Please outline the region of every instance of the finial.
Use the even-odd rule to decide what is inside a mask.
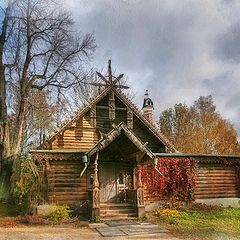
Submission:
[[[148,96],[148,90],[146,90],[145,95],[147,98]]]
[[[109,58],[108,63],[108,71],[109,77],[109,81],[112,82],[112,74],[111,65],[111,61]]]

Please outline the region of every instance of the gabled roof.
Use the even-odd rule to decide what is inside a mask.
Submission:
[[[59,134],[72,124],[75,121],[81,117],[87,112],[91,109],[91,107],[108,94],[108,92],[113,91],[119,99],[123,101],[133,112],[148,129],[161,141],[166,145],[171,152],[176,152],[175,148],[163,135],[156,127],[156,126],[151,123],[143,116],[141,112],[131,101],[128,97],[119,90],[118,90],[111,86],[108,87],[101,91],[89,100],[88,103],[83,106],[80,110],[61,125],[60,129],[57,129],[46,141],[50,142],[52,140]]]
[[[102,151],[103,150],[119,136],[123,132],[131,141],[141,152],[145,153],[151,158],[155,157],[151,150],[147,147],[147,144],[143,143],[135,134],[132,130],[127,127],[125,123],[121,122],[119,125],[115,126],[112,127],[114,127],[104,138],[100,139],[96,145],[87,152],[88,155],[91,156],[96,152],[100,150]]]
[[[158,130],[154,124],[150,122],[144,117],[142,113],[135,104],[132,103],[132,102],[125,94],[118,90],[114,89],[113,88],[114,93],[131,109],[132,109],[134,114],[138,117],[145,126],[159,139],[168,147],[170,151],[174,152],[178,152],[177,151],[172,143],[169,142],[166,137],[164,137],[162,133]]]
[[[81,117],[86,113],[100,100],[104,97],[111,91],[113,91],[118,98],[122,101],[123,101],[126,106],[132,110],[134,115],[165,145],[170,151],[171,152],[175,152],[177,151],[172,143],[169,142],[157,128],[154,124],[150,123],[143,115],[140,110],[136,107],[129,98],[118,89],[116,89],[114,85],[109,85],[99,92],[94,97],[90,98],[88,102],[78,111],[75,114],[62,124],[60,128],[58,129],[51,135],[46,140],[40,147],[40,148],[51,142],[55,137],[61,133],[75,121]]]

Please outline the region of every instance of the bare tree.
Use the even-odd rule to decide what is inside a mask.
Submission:
[[[14,119],[11,135],[11,155],[16,156],[20,154],[24,140],[24,135],[26,128],[26,118],[33,91],[42,91],[47,89],[53,95],[57,95],[63,91],[81,83],[86,78],[87,72],[84,68],[85,63],[91,59],[92,54],[96,47],[94,37],[90,34],[83,34],[73,31],[73,22],[69,14],[65,11],[55,2],[51,0],[17,0],[13,2],[8,2],[6,9],[4,12],[5,16],[1,29],[1,40],[5,46],[0,47],[1,54],[4,58],[5,64],[2,57],[0,60],[2,64],[1,71],[1,82],[7,83],[7,87],[13,91],[13,96],[11,103],[7,106],[11,107],[11,114]],[[6,98],[4,90],[0,97]],[[4,64],[11,67],[4,70]],[[2,112],[6,115],[6,109]],[[5,102],[4,106],[8,105]]]

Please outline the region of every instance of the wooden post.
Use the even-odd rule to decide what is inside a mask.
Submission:
[[[97,151],[94,165],[94,173],[93,186],[93,190],[92,195],[93,193],[92,200],[92,218],[93,220],[97,220],[99,218],[100,214],[100,192],[99,188],[98,171],[98,153]]]
[[[136,188],[137,186],[136,194],[136,198],[137,212],[137,216],[139,217],[143,217],[145,213],[144,195],[142,181],[141,173],[141,169],[140,160],[141,162],[140,154],[138,154],[136,155],[137,165],[137,177]]]

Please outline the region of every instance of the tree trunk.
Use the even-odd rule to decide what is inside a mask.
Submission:
[[[21,149],[24,136],[25,122],[25,108],[26,102],[24,98],[24,96],[22,100],[21,98],[20,107],[16,124],[16,135],[14,143],[14,150],[13,155],[14,153],[14,158],[15,160],[20,156],[21,152],[22,149]]]
[[[9,131],[8,127],[7,116],[6,93],[6,89],[5,70],[5,66],[3,61],[4,47],[5,42],[7,37],[7,31],[10,13],[11,11],[11,3],[9,3],[6,9],[5,15],[2,24],[1,28],[0,43],[0,146],[1,144],[0,151],[0,159],[2,163],[3,159],[8,158],[10,155]]]
[[[5,66],[3,60],[4,51],[4,47],[7,37],[7,31],[11,9],[11,2],[9,1],[1,27],[0,44],[0,184],[0,191],[1,195],[0,198],[4,198],[7,199],[9,195],[9,189],[10,183],[9,181],[11,173],[11,165],[9,169],[8,160],[10,156],[10,144],[9,131],[7,115],[6,92]]]

